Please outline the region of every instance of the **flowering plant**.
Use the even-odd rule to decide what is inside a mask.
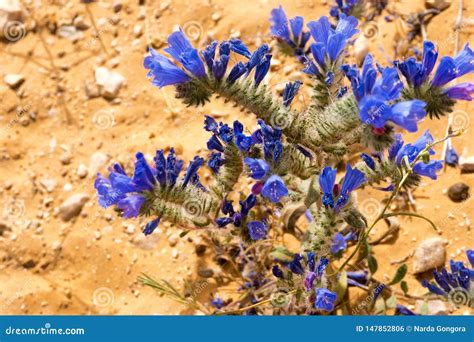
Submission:
[[[271,12],[271,33],[277,40],[282,52],[294,54],[313,85],[311,104],[301,112],[290,107],[304,83],[298,81],[287,83],[281,99],[274,96],[264,80],[270,69],[273,52],[266,43],[251,51],[241,40],[213,41],[201,51],[193,47],[182,30],[171,33],[164,54],[151,49],[143,63],[154,86],[175,86],[177,97],[190,106],[200,106],[216,95],[254,114],[257,119],[257,127],[247,129],[237,120],[231,123],[218,122],[211,116],[205,115],[204,128],[210,135],[207,145],[208,155],[194,157],[183,172],[184,163],[171,148],[166,156],[163,150],[157,151],[151,165],[143,153],[137,153],[133,174],[129,175],[120,164],[113,165],[107,178],[99,174],[95,183],[100,203],[103,207],[113,206],[123,218],[150,217],[143,229],[145,235],[153,234],[160,222],[165,220],[187,231],[203,230],[214,247],[214,256],[224,271],[241,284],[239,298],[234,300],[215,297],[211,303],[217,313],[262,314],[315,314],[350,313],[347,299],[348,287],[355,286],[373,293],[367,313],[375,313],[378,300],[388,302],[401,314],[411,314],[410,310],[396,303],[393,287],[399,285],[406,293],[406,265],[401,266],[390,282],[382,282],[372,277],[377,268],[368,235],[377,223],[397,215],[408,215],[431,221],[415,213],[389,212],[390,204],[399,193],[417,186],[422,176],[436,179],[444,161],[433,159],[433,146],[457,133],[436,141],[428,130],[412,143],[404,143],[400,131],[418,132],[418,123],[426,117],[435,118],[450,112],[457,100],[472,100],[474,84],[466,83],[450,86],[448,82],[474,71],[474,53],[468,45],[455,57],[443,57],[432,77],[438,53],[434,43],[425,41],[421,63],[413,57],[386,67],[374,65],[373,56],[367,55],[361,67],[347,64],[347,48],[358,33],[358,20],[350,14],[360,10],[355,1],[338,1],[329,18],[325,16],[304,26],[303,18],[298,16],[288,20],[282,6]],[[453,287],[468,289],[474,276],[471,270],[457,263],[451,263],[451,272],[435,273],[436,285],[424,281],[423,286],[438,295],[447,297]],[[373,187],[390,194],[381,212],[371,223],[358,208],[355,191],[365,187]],[[144,275],[140,281],[204,312],[212,312],[209,306],[178,292],[170,283],[156,281]],[[283,234],[293,234],[300,243],[297,249],[281,243]],[[199,171],[207,166],[215,179],[201,182]],[[347,157],[355,151],[359,154],[360,162],[350,164]],[[342,161],[346,161],[344,175],[337,176]],[[473,251],[468,251],[471,264]]]

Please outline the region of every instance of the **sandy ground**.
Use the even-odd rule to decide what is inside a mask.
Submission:
[[[178,23],[201,45],[209,38],[225,39],[231,36],[239,37],[251,46],[270,41],[268,34],[270,10],[281,3],[290,17],[300,14],[308,21],[328,13],[328,6],[321,1],[177,0],[173,1],[145,1],[146,6],[139,6],[137,1],[122,1],[123,8],[115,13],[110,0],[89,5],[99,32],[99,40],[93,36],[94,27],[84,30],[76,43],[53,34],[43,27],[50,25],[70,25],[76,16],[82,16],[89,27],[92,20],[82,3],[66,1],[45,1],[41,9],[27,4],[31,14],[26,21],[27,34],[15,43],[0,43],[0,74],[23,74],[25,82],[15,91],[0,81],[0,174],[1,222],[6,229],[0,238],[0,314],[172,314],[189,313],[183,306],[157,295],[137,282],[137,277],[142,271],[156,278],[164,278],[178,284],[185,278],[195,280],[200,298],[207,302],[216,286],[215,280],[197,277],[198,260],[192,244],[187,237],[176,242],[177,229],[164,224],[147,240],[140,233],[142,221],[124,221],[115,217],[112,210],[104,210],[97,204],[93,184],[96,170],[104,172],[111,162],[120,161],[130,166],[136,150],[151,154],[157,149],[175,145],[187,161],[204,146],[207,136],[202,128],[203,113],[212,113],[229,122],[237,118],[252,125],[254,117],[218,100],[202,108],[186,108],[173,97],[173,89],[160,90],[150,85],[142,64],[147,45],[163,46],[163,41]],[[441,228],[443,238],[447,239],[448,258],[465,259],[465,249],[474,247],[472,226],[474,205],[472,198],[462,203],[454,203],[445,195],[448,186],[461,181],[474,188],[474,174],[460,174],[459,169],[448,168],[437,182],[427,181],[414,194],[419,213],[427,216]],[[401,218],[401,230],[398,241],[373,247],[380,266],[376,276],[382,280],[391,277],[398,265],[391,262],[406,258],[423,239],[437,234],[422,220]],[[126,81],[115,100],[108,101],[101,97],[87,98],[84,84],[94,84],[94,72],[98,66],[106,66],[124,76]],[[440,55],[454,53],[453,29],[457,10],[457,0],[427,26],[427,35],[439,45]],[[378,34],[370,42],[370,50],[383,65],[394,57],[394,40],[407,34],[398,21],[387,23],[378,17]],[[468,155],[474,155],[472,103],[457,105],[458,123],[468,131],[453,142],[457,150]],[[277,86],[294,79],[303,79],[298,63],[291,58],[275,57],[280,62],[272,68],[268,82]],[[90,197],[77,218],[65,223],[58,214],[61,203],[73,194],[86,194]],[[391,1],[389,8],[405,14],[424,8],[423,1]],[[447,118],[422,122],[421,131],[429,127],[435,137],[441,138],[445,133]],[[383,194],[370,190],[359,194],[359,201],[365,203],[370,217],[370,198],[383,199]],[[406,276],[411,294],[417,296],[425,293],[414,274]],[[473,42],[474,26],[464,25],[461,30],[460,43]],[[474,2],[465,1],[464,17],[474,17]],[[307,103],[310,95],[308,86],[297,98],[301,106]],[[381,234],[385,228],[381,224],[374,234]],[[80,173],[83,168],[89,171],[87,177]]]

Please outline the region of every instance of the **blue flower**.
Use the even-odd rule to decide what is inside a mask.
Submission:
[[[277,175],[271,175],[265,182],[262,189],[261,194],[272,202],[277,204],[281,198],[288,195],[288,190],[285,185],[284,181]]]
[[[337,170],[330,167],[325,167],[323,170],[319,179],[320,186],[323,194],[322,199],[323,205],[326,207],[334,207],[333,191],[336,178]]]
[[[270,20],[272,24],[270,28],[271,35],[281,42],[286,44],[293,49],[296,55],[300,55],[304,54],[306,44],[310,37],[310,33],[303,31],[304,18],[297,16],[288,21],[287,17],[281,5],[279,8],[276,8],[271,11],[271,16]],[[290,31],[290,26],[291,28],[291,34]]]
[[[334,310],[335,300],[336,302],[337,297],[336,293],[329,290],[325,288],[316,288],[316,293],[315,308],[323,311],[327,311],[330,312]]]
[[[335,208],[336,212],[344,207],[348,202],[350,193],[367,181],[364,174],[360,171],[352,168],[348,163],[346,169],[346,174],[343,180],[340,192],[341,193],[335,194],[335,182],[337,170],[330,167],[325,167],[322,172],[319,179],[320,186],[323,193],[322,201],[324,206],[327,208]]]
[[[450,268],[451,272],[448,272],[446,268],[442,268],[440,272],[434,270],[433,274],[436,284],[423,280],[421,284],[431,292],[438,295],[447,297],[458,291],[470,291],[474,281],[474,251],[469,249],[466,253],[472,268],[466,267],[463,262],[457,262],[450,259]],[[467,301],[471,300],[468,296]],[[465,303],[463,304],[469,305],[469,303]]]
[[[416,132],[418,128],[417,123],[426,116],[425,102],[418,100],[396,102],[394,105],[393,101],[400,98],[403,85],[399,78],[395,68],[383,68],[381,77],[376,80],[376,72],[372,64],[372,56],[367,55],[364,61],[362,74],[354,67],[343,66],[343,70],[351,82],[352,88],[355,96],[359,103],[360,118],[365,124],[369,124],[377,130],[383,129],[389,120],[410,132]]]
[[[330,249],[332,254],[337,254],[346,250],[347,248],[347,242],[353,240],[358,237],[353,234],[354,233],[349,233],[345,236],[338,232],[334,235],[333,240],[331,245],[331,249]]]
[[[376,166],[374,159],[372,157],[365,153],[362,153],[361,156],[361,158],[370,169],[375,170],[375,166]]]
[[[445,85],[451,81],[464,75],[468,73],[474,72],[474,53],[472,49],[470,49],[469,44],[466,44],[463,50],[460,52],[453,58],[446,56],[441,59],[432,81],[432,85],[436,87],[440,87]]]
[[[258,86],[264,78],[268,72],[270,68],[270,64],[272,56],[271,54],[266,54],[258,64],[257,64],[254,78],[256,86]]]
[[[218,42],[214,41],[205,48],[201,53],[211,74],[213,75],[216,80],[220,81],[225,75],[230,57],[230,52],[233,51],[244,56],[248,58],[250,57],[250,52],[246,46],[240,40],[236,39],[232,39],[229,41],[223,41],[219,46],[219,58],[216,58],[216,53]]]
[[[406,316],[411,316],[416,314],[414,312],[410,310],[406,307],[400,304],[397,304],[396,307],[396,314]]]
[[[470,101],[474,98],[472,96],[474,93],[474,84],[472,83],[465,82],[450,87],[445,90],[444,92],[449,98],[457,100],[461,100]]]
[[[281,269],[278,265],[274,265],[272,268],[272,273],[275,277],[279,278],[283,278],[284,275],[282,270]]]
[[[174,32],[168,37],[168,41],[169,47],[164,50],[170,54],[173,58],[181,63],[184,67],[188,71],[198,78],[202,78],[206,76],[204,64],[200,58],[197,49],[193,48],[189,41],[180,27],[179,31]]]
[[[212,301],[211,300],[211,305],[217,309],[221,309],[225,304],[221,297],[217,294],[216,295]]]
[[[147,77],[153,77],[152,84],[161,88],[165,86],[183,83],[188,82],[191,78],[185,72],[178,67],[171,61],[164,56],[155,51],[154,49],[150,48],[150,55],[145,58],[144,63],[144,67],[150,70],[147,75]]]
[[[195,156],[193,160],[191,161],[190,162],[185,174],[185,176],[182,185],[183,188],[187,186],[188,183],[194,179],[197,174],[198,169],[204,164],[204,159],[200,157],[196,156]]]
[[[268,172],[270,168],[270,167],[266,161],[261,159],[255,159],[247,157],[245,158],[244,159],[244,163],[249,167],[251,174],[252,179],[260,180],[265,177],[265,176]]]
[[[367,271],[347,271],[346,273],[348,286],[364,287],[365,283],[366,285],[369,279]]]
[[[287,266],[293,274],[303,275],[305,271],[303,265],[301,264],[301,260],[305,259],[304,258],[303,256],[299,254],[295,254],[293,259]]]
[[[311,50],[313,57],[318,65],[322,68],[326,68],[326,60],[328,60],[332,63],[336,62],[352,36],[358,33],[357,27],[358,23],[357,19],[354,17],[341,14],[340,19],[335,29],[332,28],[330,22],[326,16],[321,17],[318,21],[313,21],[308,23],[308,27],[315,43],[311,44]]]
[[[262,239],[266,237],[268,231],[268,227],[267,226],[264,222],[260,221],[252,221],[247,223],[247,226],[251,239],[255,241],[258,240]]]
[[[395,161],[398,166],[402,166],[402,163],[405,158],[410,165],[415,161],[421,152],[426,149],[427,146],[433,143],[434,140],[428,129],[423,135],[412,144],[405,144],[404,146],[401,136],[397,135],[396,141],[389,150],[389,159]],[[436,181],[437,177],[436,172],[442,169],[442,161],[436,160],[432,160],[426,163],[422,161],[417,162],[413,167],[413,171],[417,174],[428,177]],[[430,148],[428,152],[431,156],[435,153],[433,149]]]
[[[294,98],[298,92],[299,89],[303,82],[297,81],[294,82],[291,82],[287,84],[286,85],[283,94],[283,105],[289,107]]]
[[[459,157],[456,151],[452,145],[451,139],[448,139],[446,152],[445,155],[445,160],[446,164],[451,165],[449,166],[454,166],[458,165],[459,159]]]
[[[147,223],[145,228],[143,231],[144,235],[149,235],[153,233],[153,232],[157,227],[160,221],[160,218],[157,218]]]
[[[221,166],[224,165],[225,161],[220,152],[216,152],[212,153],[207,163],[208,167],[216,174],[218,173]]]
[[[415,87],[419,87],[427,80],[435,65],[438,55],[435,45],[429,41],[424,41],[423,48],[422,63],[416,62],[416,58],[412,57],[403,62],[396,62],[395,64],[401,72],[406,79],[409,84]]]

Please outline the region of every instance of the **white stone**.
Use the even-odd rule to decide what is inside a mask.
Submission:
[[[18,87],[24,82],[25,78],[20,74],[6,74],[4,77],[4,81],[10,88],[14,89]]]
[[[88,173],[88,169],[87,166],[81,163],[78,167],[76,173],[79,178],[84,178],[86,177]]]
[[[434,268],[443,266],[445,262],[446,254],[446,241],[438,237],[434,237],[423,240],[418,246],[415,251],[413,258],[413,273],[415,274],[425,272]]]
[[[95,177],[100,170],[104,167],[105,167],[109,160],[109,157],[105,154],[101,152],[96,152],[91,155],[88,168],[88,173],[91,177]]]
[[[122,86],[125,81],[125,79],[122,75],[117,72],[113,71],[109,71],[106,67],[100,67],[96,69],[95,74],[96,83],[100,88],[101,95],[105,98],[109,100],[116,98]]]

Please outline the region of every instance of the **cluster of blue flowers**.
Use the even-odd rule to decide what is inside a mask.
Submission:
[[[426,280],[422,280],[422,285],[430,291],[430,292],[444,297],[453,296],[453,292],[460,291],[465,292],[465,304],[469,305],[469,301],[472,300],[471,296],[474,289],[474,250],[468,250],[466,252],[471,268],[466,267],[463,262],[457,262],[450,259],[450,268],[451,272],[447,272],[446,268],[442,268],[440,272],[434,270],[433,274],[436,284],[431,283]]]
[[[169,59],[165,56],[150,48],[150,55],[145,58],[144,63],[145,68],[149,70],[148,76],[153,78],[152,84],[161,87],[186,83],[194,79],[202,80],[212,78],[218,81],[222,81],[226,74],[231,52],[232,51],[248,59],[247,63],[239,62],[234,65],[228,74],[225,80],[228,83],[233,83],[244,75],[248,75],[255,68],[254,78],[256,86],[260,83],[266,75],[269,69],[272,55],[268,53],[269,49],[268,45],[262,45],[253,53],[239,40],[234,38],[220,43],[214,41],[210,44],[199,54],[198,50],[193,47],[181,29],[169,35],[168,40],[169,47],[164,50],[177,62],[175,62]],[[217,47],[219,44],[219,56],[216,58]],[[180,67],[177,63],[181,64],[184,70]]]
[[[254,135],[257,141],[263,145],[264,159],[258,159],[247,157],[243,160],[250,170],[250,176],[254,179],[258,181],[252,188],[252,192],[255,194],[260,194],[269,200],[274,203],[280,202],[281,198],[288,195],[288,190],[282,178],[278,175],[272,172],[272,171],[279,163],[283,150],[283,146],[281,140],[281,130],[270,127],[261,120],[259,120],[260,129],[256,131]]]
[[[174,150],[171,148],[166,159],[163,150],[158,150],[154,159],[155,167],[151,167],[146,160],[143,154],[139,152],[136,156],[134,175],[130,178],[119,164],[115,164],[110,170],[109,178],[105,178],[99,173],[94,185],[97,191],[99,204],[105,208],[115,205],[124,218],[129,218],[138,217],[141,213],[141,209],[147,198],[146,194],[153,191],[155,188],[164,189],[172,189],[177,186],[184,188],[190,184],[193,186],[204,189],[197,173],[199,168],[203,165],[204,159],[200,157],[195,157],[189,164],[181,181],[178,182],[178,178],[181,172],[183,165],[183,161],[176,158],[174,154]],[[146,225],[144,232],[145,236],[151,234],[158,225],[161,217],[157,217]]]
[[[292,274],[299,276],[303,278],[304,286],[308,293],[315,292],[308,297],[314,303],[314,307],[319,310],[331,312],[334,308],[337,298],[337,294],[334,292],[329,290],[321,285],[329,260],[323,257],[319,258],[319,262],[315,262],[317,258],[314,252],[308,252],[305,259],[305,256],[301,254],[295,254],[293,260],[284,266],[290,270]],[[271,269],[274,276],[280,279],[285,279],[285,274],[279,266],[276,265]],[[306,262],[304,267],[302,261]]]
[[[433,138],[428,129],[426,132],[413,143],[404,144],[404,143],[400,134],[396,134],[396,141],[389,150],[389,160],[396,161],[397,165],[402,166],[403,160],[407,160],[408,164],[412,164],[425,149],[434,142]],[[413,172],[418,175],[428,177],[434,180],[437,180],[437,172],[441,170],[443,166],[442,160],[430,160],[427,162],[423,160],[416,163],[413,167]],[[430,147],[427,154],[434,155],[435,151]]]
[[[303,31],[304,21],[303,17],[297,16],[288,21],[286,14],[281,6],[271,11],[271,16],[270,20],[272,24],[270,28],[270,32],[273,37],[277,38],[280,43],[285,44],[293,51],[296,56],[302,56],[305,54],[306,50],[305,46],[310,38],[310,32]],[[291,26],[291,32],[289,31]]]
[[[176,158],[173,148],[166,156],[163,150],[157,151],[153,165],[149,165],[142,153],[137,153],[133,176],[128,176],[119,163],[111,167],[108,179],[99,174],[94,184],[102,207],[115,206],[124,218],[154,215],[143,231],[145,235],[151,234],[162,219],[187,224],[178,212],[185,200],[203,196],[212,203],[200,227],[232,228],[230,234],[241,238],[236,244],[222,245],[226,252],[237,246],[242,254],[252,242],[267,239],[274,207],[290,212],[288,221],[299,218],[305,211],[312,221],[306,232],[307,239],[301,249],[305,254],[285,253],[285,262],[271,254],[272,259],[260,256],[256,248],[251,256],[239,254],[245,261],[236,263],[245,280],[246,300],[254,305],[260,296],[251,292],[271,282],[268,278],[270,260],[279,260],[284,266],[273,266],[272,273],[278,279],[277,286],[292,287],[310,303],[309,313],[333,312],[338,301],[333,282],[340,274],[330,279],[326,273],[330,260],[340,259],[350,243],[365,233],[353,217],[363,220],[351,202],[351,193],[368,183],[392,177],[392,184],[381,190],[392,191],[402,181],[396,177],[410,171],[411,181],[419,181],[421,175],[435,180],[443,164],[441,160],[432,160],[434,139],[428,130],[413,143],[405,143],[400,134],[394,134],[394,125],[410,132],[418,132],[418,123],[439,103],[438,98],[447,98],[451,107],[456,100],[473,100],[474,84],[467,82],[448,87],[449,82],[474,71],[474,53],[467,44],[455,58],[443,57],[431,78],[438,56],[434,43],[425,41],[421,63],[413,57],[389,67],[374,66],[372,55],[367,55],[361,68],[344,64],[345,50],[358,31],[358,21],[353,15],[360,2],[356,0],[337,0],[330,13],[336,23],[332,24],[327,16],[308,23],[305,32],[303,17],[297,16],[289,20],[281,6],[272,10],[270,33],[304,64],[304,70],[314,81],[312,104],[307,111],[300,113],[289,108],[303,83],[299,81],[287,83],[281,103],[273,99],[266,87],[259,87],[269,70],[272,56],[268,45],[262,45],[252,52],[241,40],[213,41],[200,51],[192,46],[181,29],[168,36],[167,57],[151,48],[143,63],[153,84],[159,87],[175,85],[180,98],[190,95],[187,104],[202,104],[214,92],[257,114],[259,128],[251,132],[245,131],[242,123],[237,120],[230,124],[218,122],[210,116],[205,116],[204,129],[212,134],[206,145],[210,153],[208,160],[195,156],[183,173],[184,162]],[[444,269],[433,274],[437,285],[424,281],[422,285],[438,295],[447,296],[456,288],[471,289],[474,272],[462,263],[451,261],[451,273]],[[347,164],[344,176],[336,183],[337,169],[328,165],[328,161],[341,160],[352,144],[370,141],[363,138],[366,133],[372,140],[375,153],[360,155],[364,162],[355,167]],[[229,199],[241,175],[248,175],[255,181],[248,196],[241,197],[237,208]],[[368,290],[374,283],[367,271],[348,271],[346,284]],[[198,171],[205,162],[216,177],[216,185],[207,190],[200,182]],[[275,113],[285,115],[292,124],[282,130],[266,124]],[[458,155],[450,145],[445,160],[452,164],[457,163]],[[340,81],[345,76],[350,82],[353,94],[340,99],[348,89]],[[227,304],[217,295],[211,304],[219,310]],[[311,251],[321,251],[321,245],[331,249],[326,258]],[[364,133],[345,139],[344,132],[352,133],[361,128]],[[311,159],[310,163],[300,163],[298,152]],[[397,312],[401,314],[414,314],[399,304]],[[468,250],[468,258],[474,268],[474,251]],[[288,202],[297,203],[302,209],[287,208]],[[380,295],[385,285],[381,285],[374,294],[374,300]],[[231,53],[237,54],[238,59],[231,67]],[[406,87],[399,77],[399,71],[406,79]],[[247,313],[258,313],[255,305]],[[343,221],[349,224],[345,229],[340,225]],[[298,173],[301,164],[306,173]],[[318,180],[321,198],[316,192]],[[272,210],[262,210],[271,204]]]
[[[253,240],[259,240],[265,238],[268,232],[268,228],[266,224],[263,220],[257,221],[247,221],[247,218],[252,208],[256,205],[257,201],[256,195],[251,194],[244,200],[239,201],[240,207],[240,211],[235,211],[233,207],[232,202],[225,199],[221,209],[222,213],[227,216],[217,218],[216,223],[218,227],[222,228],[232,223],[236,227],[241,227],[243,223],[247,222],[246,224],[250,238]]]
[[[416,132],[418,128],[417,123],[426,116],[425,102],[419,100],[403,101],[393,102],[400,98],[403,88],[403,84],[399,78],[396,68],[386,68],[379,70],[381,75],[377,80],[377,71],[373,65],[373,58],[369,53],[365,59],[362,68],[362,72],[355,66],[351,67],[344,65],[343,70],[350,81],[354,95],[359,103],[360,117],[364,124],[371,125],[375,134],[384,134],[386,122],[390,121],[410,132]]]
[[[423,47],[422,62],[417,62],[414,56],[402,62],[395,62],[395,64],[401,72],[410,86],[418,89],[428,82],[432,88],[440,88],[442,93],[455,100],[465,100],[470,101],[474,92],[474,84],[469,82],[462,83],[444,88],[448,83],[464,75],[474,72],[474,53],[467,43],[462,51],[457,54],[454,58],[447,56],[442,57],[439,63],[438,67],[431,80],[429,80],[430,75],[434,69],[438,56],[435,44],[430,41],[424,41]]]
[[[315,42],[310,47],[312,55],[316,64],[309,58],[306,59],[306,67],[303,71],[309,75],[318,76],[324,75],[328,86],[332,85],[334,79],[334,75],[332,69],[337,62],[349,41],[358,32],[357,28],[358,24],[357,18],[341,14],[340,18],[334,30],[327,16],[322,17],[317,21],[308,22],[308,27]]]
[[[342,15],[340,14],[351,15],[354,8],[359,2],[359,0],[336,0],[336,6],[332,6],[330,10],[330,15],[335,18],[338,18]]]
[[[239,150],[245,153],[249,152],[250,148],[258,142],[258,140],[254,135],[250,136],[244,134],[244,127],[238,120],[234,121],[232,128],[221,122],[217,123],[215,119],[206,115],[205,118],[205,125],[204,127],[206,131],[213,133],[212,137],[208,140],[207,145],[208,149],[213,152],[208,162],[208,166],[214,173],[218,173],[220,168],[225,162],[223,155],[226,146],[229,144],[235,145]]]

